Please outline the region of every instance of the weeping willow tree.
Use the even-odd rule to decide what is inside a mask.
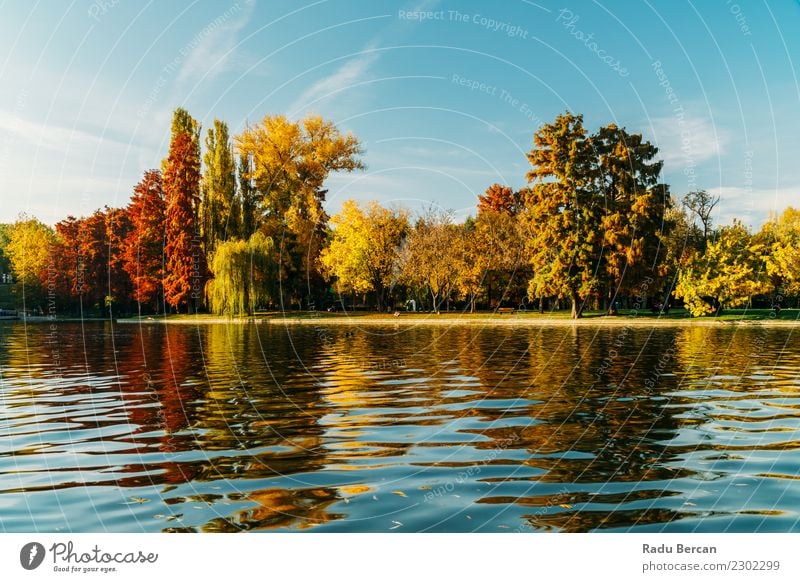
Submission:
[[[233,239],[219,244],[215,250],[211,266],[214,277],[207,286],[207,297],[212,310],[218,314],[224,314],[230,317],[243,314],[252,315],[256,307],[272,300],[274,296],[277,267],[273,239],[257,231],[247,240]]]

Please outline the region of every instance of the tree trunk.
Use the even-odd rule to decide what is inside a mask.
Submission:
[[[582,317],[582,313],[583,307],[581,300],[577,292],[573,292],[572,297],[572,302],[571,319],[577,319]]]

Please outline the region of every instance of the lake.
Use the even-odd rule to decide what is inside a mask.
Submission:
[[[224,325],[147,325],[96,323],[0,324],[0,532],[346,531],[351,532],[536,532],[561,531],[800,532],[800,349],[793,327],[725,326],[714,327],[428,326]]]

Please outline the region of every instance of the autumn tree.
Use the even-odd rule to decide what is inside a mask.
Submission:
[[[601,228],[602,206],[594,188],[593,177],[593,153],[581,116],[565,113],[557,117],[553,124],[544,124],[534,135],[534,147],[528,155],[532,168],[527,175],[530,185],[526,195],[525,210],[522,219],[528,244],[526,251],[534,273],[529,284],[529,294],[533,299],[554,296],[569,299],[572,304],[572,318],[581,317],[586,299],[599,288],[598,272],[600,252],[603,237]]]
[[[671,203],[668,186],[658,183],[663,162],[654,160],[659,149],[643,139],[641,134],[631,134],[611,123],[590,137],[596,164],[595,185],[602,200],[600,227],[603,235],[601,265],[609,312],[615,312],[616,297],[621,293],[634,291],[641,281],[662,276],[658,267],[663,257],[661,241],[664,229],[670,226],[664,220],[664,216]]]
[[[488,188],[485,193],[479,196],[478,201],[478,214],[489,211],[505,213],[511,215],[516,215],[520,207],[520,194],[516,192],[510,187],[495,183]]]
[[[165,164],[166,170],[163,179],[164,192],[166,201],[165,251],[166,261],[164,284],[165,301],[179,311],[192,305],[196,311],[204,296],[204,288],[207,275],[207,266],[204,252],[202,248],[198,218],[198,210],[200,199],[200,164],[199,153],[193,134],[183,131],[172,136],[169,155]]]
[[[107,295],[105,299],[110,315],[114,315],[112,309],[115,305],[125,311],[129,309],[133,291],[133,284],[130,276],[125,268],[126,260],[125,256],[127,244],[132,229],[132,225],[126,208],[110,208],[106,207],[105,212],[106,240],[108,247],[108,278]]]
[[[453,223],[451,212],[429,209],[420,217],[409,232],[402,250],[399,263],[400,280],[411,287],[421,290],[430,295],[433,310],[438,314],[443,303],[448,300],[458,284],[459,266],[464,248],[461,229]]]
[[[35,218],[22,214],[8,231],[8,242],[5,248],[5,253],[8,258],[11,270],[21,291],[21,303],[23,308],[36,306],[42,308],[44,298],[42,293],[47,284],[48,276],[48,268],[51,272],[57,267],[55,251],[57,239],[52,229]]]
[[[766,254],[766,271],[771,281],[775,295],[800,294],[800,211],[790,206],[779,216],[771,215],[762,228],[758,236],[759,241],[765,246]]]
[[[364,167],[359,158],[361,147],[356,137],[351,134],[342,135],[333,123],[313,115],[295,123],[282,116],[266,116],[261,123],[247,128],[235,139],[239,153],[250,167],[242,176],[254,183],[259,195],[259,226],[265,234],[275,240],[280,258],[279,276],[289,294],[298,299],[310,293],[309,284],[320,280],[318,257],[326,238],[328,217],[323,207],[325,192],[324,183],[331,172],[345,171],[349,172]]]
[[[748,229],[740,221],[735,221],[733,225],[721,228],[715,240],[709,241],[703,254],[695,253],[686,263],[680,272],[674,295],[683,299],[687,308],[693,316],[707,315],[716,312],[723,308],[733,308],[746,305],[754,295],[764,292],[766,288],[765,272],[763,264],[764,245],[751,235]]]
[[[232,239],[219,244],[213,256],[211,266],[214,277],[208,284],[207,290],[210,307],[215,313],[233,316],[244,314],[252,315],[257,306],[274,301],[277,295],[276,277],[277,261],[273,240],[260,232],[256,232],[248,240]]]
[[[524,286],[519,290],[519,279],[525,278],[525,284],[531,275],[527,262],[524,243],[520,229],[520,219],[508,210],[497,210],[485,209],[479,212],[475,220],[474,242],[470,245],[470,237],[466,238],[468,251],[472,247],[468,264],[463,265],[468,272],[476,272],[477,265],[481,264],[483,285],[487,302],[492,309],[495,296],[499,301],[498,305],[511,297],[518,298],[518,293],[525,294]]]
[[[56,240],[53,229],[39,221],[38,219],[22,214],[9,230],[8,241],[5,252],[17,281],[27,285],[34,286],[39,285],[41,275],[47,268],[52,247]]]
[[[164,263],[164,249],[166,226],[166,206],[161,173],[157,170],[149,170],[135,187],[127,211],[130,228],[122,256],[124,269],[131,278],[133,287],[133,298],[140,304],[150,305],[155,313],[159,312],[160,301],[163,295]]]
[[[239,201],[237,196],[235,159],[230,141],[227,124],[218,120],[214,120],[214,127],[208,130],[206,138],[206,152],[204,158],[205,167],[202,183],[202,201],[200,207],[200,220],[206,253],[211,255],[219,242],[227,239],[241,236],[240,228],[241,214]]]
[[[364,209],[356,201],[348,200],[343,205],[342,209],[331,221],[334,228],[329,246],[322,251],[321,260],[325,273],[336,278],[336,283],[340,293],[351,291],[357,293],[375,292],[378,308],[383,311],[386,291],[391,284],[401,244],[408,230],[408,215],[406,211],[385,208],[376,202],[369,202]]]

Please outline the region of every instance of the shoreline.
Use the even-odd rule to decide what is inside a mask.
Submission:
[[[242,318],[208,317],[204,316],[196,317],[137,319],[129,318],[115,320],[120,324],[147,324],[180,325],[226,324],[235,325],[257,324],[301,326],[385,326],[446,326],[450,325],[516,327],[578,327],[714,327],[737,326],[786,327],[800,326],[800,320],[758,319],[706,319],[684,318],[677,319],[623,316],[598,316],[576,319],[553,317],[520,317],[499,315],[495,316],[398,316],[400,317],[366,315],[353,317],[343,316],[291,316],[269,316]]]

